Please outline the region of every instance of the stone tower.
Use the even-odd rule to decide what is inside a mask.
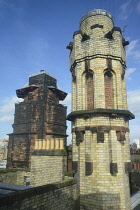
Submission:
[[[42,69],[39,73],[31,75],[29,78],[29,83],[24,87],[20,89],[16,90],[17,97],[24,99],[23,102],[15,104],[15,115],[13,127],[13,133],[9,134],[8,162],[7,167],[10,168],[30,168],[31,164],[31,155],[34,150],[41,150],[46,151],[45,155],[50,155],[51,150],[65,150],[66,144],[66,111],[66,107],[59,103],[60,100],[64,100],[67,94],[59,89],[57,86],[57,80],[52,76]]]
[[[80,198],[80,209],[109,210],[130,210],[131,208],[130,204],[129,181],[128,173],[131,169],[129,146],[129,120],[134,118],[134,116],[127,108],[127,103],[125,81],[126,56],[125,47],[129,42],[124,39],[120,27],[114,27],[113,18],[109,12],[101,9],[96,9],[85,14],[80,21],[80,30],[76,31],[73,36],[73,42],[70,42],[67,48],[70,49],[70,70],[72,74],[72,112],[68,115],[67,119],[73,122],[72,123],[73,167],[78,183]]]

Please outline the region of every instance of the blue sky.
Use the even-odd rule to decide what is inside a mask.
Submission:
[[[68,114],[70,111],[71,89],[71,75],[69,69],[69,51],[65,48],[72,39],[74,31],[78,30],[80,18],[87,12],[94,9],[105,9],[112,13],[115,25],[123,29],[126,24],[125,34],[125,38],[130,41],[130,45],[127,46],[127,63],[126,76],[129,110],[135,114],[136,118],[135,120],[130,121],[130,138],[131,142],[135,138],[140,138],[140,134],[139,130],[140,124],[140,69],[140,0],[134,0],[69,0],[58,0],[0,0],[0,66],[1,70],[0,95],[0,140],[7,138],[6,134],[12,132],[12,127],[14,115],[14,103],[20,100],[16,97],[15,90],[24,86],[28,81],[29,75],[39,72],[42,68],[57,78],[58,85],[61,89],[69,94],[67,98],[64,102],[68,107]],[[69,122],[67,134],[70,134],[70,124]],[[71,136],[70,136],[67,141],[70,142]]]

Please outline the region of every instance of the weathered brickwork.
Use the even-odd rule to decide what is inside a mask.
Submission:
[[[33,153],[35,154],[31,156],[31,186],[39,186],[50,183],[62,181],[64,179],[64,175],[67,170],[67,157],[65,151],[57,150],[59,151],[54,150],[54,155],[52,152],[45,150],[37,150]]]
[[[111,72],[107,73],[109,72],[105,73],[105,77],[104,75],[105,79],[104,81],[105,83],[105,105],[107,109],[111,109],[114,108],[113,105],[113,98],[114,96],[113,91],[113,87],[112,74],[109,73]]]
[[[66,48],[70,49],[70,70],[72,74],[72,112],[68,115],[67,119],[72,121],[73,167],[78,184],[80,195],[80,209],[97,210],[130,210],[131,208],[130,202],[129,181],[128,172],[131,170],[129,144],[129,126],[128,121],[135,116],[127,110],[127,104],[125,83],[125,79],[124,75],[126,66],[125,53],[125,45],[128,44],[123,37],[120,28],[114,26],[112,16],[109,12],[102,10],[93,10],[85,15],[81,20],[80,25],[80,30],[75,32],[73,42]],[[89,73],[94,76],[89,77]]]
[[[26,87],[16,90],[18,98],[24,98],[24,101],[18,104],[15,104],[15,115],[13,127],[13,133],[9,135],[8,161],[7,168],[29,168],[31,164],[31,155],[35,148],[35,144],[38,139],[42,141],[42,143],[44,148],[44,142],[49,142],[54,141],[55,145],[55,140],[61,143],[56,143],[58,148],[64,149],[66,145],[66,107],[58,103],[60,100],[64,100],[67,94],[57,88],[56,79],[52,76],[47,73],[43,69],[40,73],[29,76],[29,83]],[[54,149],[54,147],[49,146],[49,149]]]
[[[92,73],[88,73],[86,76],[86,81],[87,95],[87,109],[93,109],[94,107],[94,89],[93,74]]]
[[[29,169],[2,169],[4,170],[0,170],[0,182],[10,183],[13,184],[22,185],[26,185],[26,182],[25,177],[29,177],[30,176],[30,172]]]
[[[63,182],[51,184],[38,187],[32,188],[15,193],[14,193],[7,195],[0,199],[0,210],[16,210],[18,209],[23,210],[27,209],[32,210],[41,210],[39,209],[46,210],[78,210],[77,204],[78,196],[76,181],[77,180],[71,180]]]

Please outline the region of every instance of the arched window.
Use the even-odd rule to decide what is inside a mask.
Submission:
[[[94,86],[93,73],[89,71],[89,72],[86,73],[86,94],[87,98],[86,96],[87,102],[87,109],[93,109],[94,107]]]
[[[109,71],[107,71],[104,75],[105,92],[105,107],[108,109],[112,109],[113,107],[113,98],[114,100],[113,91],[113,76],[111,72]]]

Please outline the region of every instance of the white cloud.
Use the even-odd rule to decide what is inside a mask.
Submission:
[[[125,73],[126,79],[131,80],[131,74],[133,74],[136,70],[136,68],[128,68],[126,71],[126,75]]]
[[[127,92],[128,104],[129,110],[135,115],[135,119],[134,120],[130,120],[130,137],[131,141],[134,139],[138,138],[139,140],[140,138],[140,134],[139,130],[140,124],[140,105],[139,107],[140,101],[140,89],[138,89],[133,91],[129,91]]]
[[[128,91],[127,94],[128,100],[128,104],[129,110],[130,110],[136,115],[139,117],[140,117],[140,89],[139,89],[132,91]]]
[[[140,139],[140,134],[139,130],[140,124],[136,123],[137,122],[133,123],[133,122],[137,120],[132,120],[132,122],[131,120],[129,124],[130,124],[129,128],[130,126],[130,139],[132,143],[133,139]]]
[[[13,121],[14,117],[15,103],[23,101],[23,99],[20,99],[14,96],[10,97],[8,97],[3,100],[0,105],[0,120],[1,124],[3,122],[9,122]]]
[[[140,3],[139,1],[136,7],[137,12],[140,13]]]
[[[3,136],[0,136],[0,142],[3,142],[4,139],[7,140],[9,139],[9,136],[7,135]]]
[[[18,98],[14,96],[10,97],[8,97],[3,100],[0,106],[0,113],[6,113],[13,112],[15,108],[15,103],[23,101],[23,99]]]
[[[119,17],[117,17],[121,20],[127,20],[130,15],[132,15],[132,13],[140,13],[140,1],[138,0],[138,2],[137,2],[133,0],[126,0],[120,7]]]
[[[119,17],[120,20],[126,20],[128,18],[132,11],[132,8],[130,8],[130,4],[132,0],[128,0],[120,6],[120,10],[121,10]]]
[[[140,40],[134,40],[132,41],[131,41],[127,48],[127,56],[128,56],[132,55],[135,48],[139,41]]]
[[[137,59],[139,59],[140,57],[140,49],[139,51],[140,47],[140,40],[138,39],[139,40],[135,40],[131,41],[126,50],[126,55],[128,56],[132,56]]]
[[[1,8],[3,6],[10,8],[14,8],[14,4],[13,3],[6,0],[0,0],[0,4]]]
[[[11,115],[7,116],[4,116],[0,118],[0,122],[6,122],[13,121],[14,117],[14,114],[13,116]]]
[[[64,101],[61,102],[62,104],[67,106],[67,112],[69,113],[71,110],[71,93],[68,93],[68,94]]]

